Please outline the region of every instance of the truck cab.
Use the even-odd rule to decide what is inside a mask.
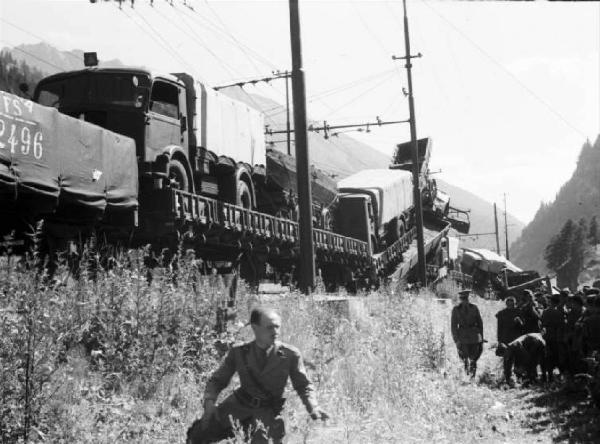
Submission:
[[[171,154],[176,151],[179,159],[175,169],[171,174],[174,180],[180,180],[180,186],[192,191],[193,183],[184,177],[180,167],[187,168],[186,174],[191,176],[190,165],[185,159],[189,159],[186,96],[185,86],[176,77],[169,75],[152,75],[148,70],[129,68],[89,68],[81,70],[56,74],[41,80],[34,93],[34,101],[42,105],[56,108],[62,113],[78,118],[131,138],[135,140],[140,175],[156,171],[159,158],[170,147]]]
[[[254,179],[258,171],[258,179],[263,178],[266,153],[263,134],[264,124],[262,116],[259,112],[196,81],[187,73],[167,74],[155,74],[140,68],[92,68],[55,74],[40,81],[35,90],[33,99],[39,104],[56,108],[62,113],[78,118],[134,139],[142,191],[151,187],[168,185],[185,191],[204,195],[248,208],[255,208],[256,202]]]

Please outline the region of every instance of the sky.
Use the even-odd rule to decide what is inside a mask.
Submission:
[[[505,192],[508,210],[524,222],[531,221],[541,202],[551,202],[563,183],[573,174],[580,149],[588,138],[593,143],[600,133],[600,2],[475,2],[408,0],[411,53],[423,56],[412,60],[417,136],[433,138],[432,171],[442,170],[437,176],[501,206]],[[90,3],[85,0],[1,0],[0,5],[0,47],[45,41],[62,50],[97,51],[100,59],[119,59],[126,64],[141,65],[162,72],[188,71],[213,86],[270,76],[273,71],[291,69],[288,1],[238,1],[172,0],[136,1],[133,9],[128,0],[120,10],[115,2]],[[401,1],[300,1],[301,30],[308,114],[311,119],[327,121],[331,125],[408,119],[408,102],[402,91],[408,85],[403,61],[392,61],[392,55],[404,56],[402,5]],[[408,124],[372,128],[370,133],[350,131],[350,135],[391,156],[396,144],[411,139]],[[261,94],[285,103],[285,81],[278,80],[244,88],[249,94]],[[264,109],[267,124],[273,110]]]

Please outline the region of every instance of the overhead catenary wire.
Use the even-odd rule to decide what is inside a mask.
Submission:
[[[10,26],[11,26],[33,37],[38,39],[42,42],[47,42],[48,40],[40,36],[35,34],[28,30],[9,21],[2,17],[0,17],[0,21],[2,21]],[[67,51],[64,51],[63,53],[75,59],[79,62],[82,63],[82,59],[71,52]]]
[[[206,29],[211,29],[227,37],[245,56],[253,66],[256,72],[262,76],[262,72],[258,67],[254,61],[255,60],[267,67],[272,71],[278,68],[268,59],[264,57],[259,53],[248,46],[235,37],[217,13],[207,4],[213,15],[215,15],[224,28],[221,28],[215,24],[206,17],[193,10],[189,12],[183,12],[182,14],[187,15],[189,19],[198,23],[197,18],[201,19],[210,26],[202,25],[201,26]],[[280,96],[284,95],[283,91],[279,91],[271,84],[267,85]]]
[[[356,102],[358,100],[379,87],[391,79],[392,75],[388,75],[383,79],[375,85],[341,105],[335,109],[329,114],[328,118],[336,114],[343,109],[349,105]]]
[[[222,65],[229,73],[233,77],[236,73],[233,67],[224,61],[213,51],[204,44],[201,38],[187,22],[182,18],[182,23],[186,24],[195,37],[186,32],[186,34],[198,43]],[[250,94],[246,91],[242,89],[242,90],[256,109],[264,113],[262,110],[262,108]],[[166,14],[160,14],[156,11],[159,16],[160,16],[170,23],[176,29],[181,31],[181,28],[176,25],[170,18],[166,17]],[[196,75],[199,75],[195,71],[192,66],[193,73],[194,71]],[[272,121],[273,125],[275,123]]]
[[[147,30],[140,24],[134,20],[132,16],[131,16],[123,9],[119,8],[122,13],[126,15],[130,20],[133,23],[143,32],[151,38],[168,54],[174,59],[183,64],[189,66],[185,60],[182,60],[180,56],[174,52],[167,46],[156,36]]]
[[[499,68],[510,78],[514,81],[553,114],[569,127],[584,137],[587,137],[583,131],[582,131],[574,125],[546,101],[526,85],[513,73],[507,69],[505,67],[464,32],[437,10],[428,2],[424,0],[420,1],[429,8],[436,15],[460,36],[468,42],[481,54]]]
[[[0,41],[1,41],[9,45],[13,45],[13,50],[16,50],[25,54],[42,62],[59,70],[60,71],[65,70],[61,67],[57,65],[31,53],[16,46],[10,42],[7,41],[3,39],[0,39]]]
[[[307,103],[311,103],[318,99],[319,95],[322,98],[337,94],[353,88],[363,83],[368,83],[377,79],[387,74],[393,73],[394,69],[389,69],[354,80],[346,84],[315,93],[307,97]],[[285,108],[281,110],[281,104],[265,110],[271,116],[275,116],[284,112],[285,112]],[[274,110],[276,112],[269,113]]]
[[[181,23],[186,26],[189,31],[183,28],[176,23],[169,17],[165,14],[161,14],[154,10],[158,15],[172,25],[174,29],[182,32],[188,36],[201,47],[206,51],[233,77],[234,73],[233,67],[219,57],[209,46],[205,44],[200,35],[195,31],[193,27],[188,24],[188,23],[184,16],[180,22]]]

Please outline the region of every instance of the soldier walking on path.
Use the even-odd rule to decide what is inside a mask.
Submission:
[[[306,374],[301,354],[295,347],[277,341],[281,324],[280,316],[273,309],[255,308],[251,313],[250,321],[256,340],[232,347],[221,365],[208,380],[204,396],[204,412],[202,418],[196,421],[188,431],[188,444],[202,444],[215,442],[234,436],[232,421],[238,421],[252,443],[281,443],[285,433],[284,424],[281,414],[284,404],[283,393],[289,377],[293,387],[300,397],[312,419],[326,420],[330,417],[318,407],[312,384]],[[237,371],[241,385],[220,404],[216,405],[217,396],[229,384],[232,377]]]
[[[481,355],[483,350],[483,324],[481,316],[477,306],[469,302],[469,298],[470,290],[463,290],[458,292],[460,301],[458,305],[453,308],[451,318],[451,329],[453,338],[457,347],[459,358],[464,362],[465,371],[472,377],[476,376],[477,362]]]

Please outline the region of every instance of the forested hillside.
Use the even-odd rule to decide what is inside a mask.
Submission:
[[[543,271],[547,270],[543,252],[553,236],[557,234],[569,219],[577,221],[583,218],[589,221],[594,216],[600,216],[600,135],[593,145],[589,140],[582,147],[575,171],[569,181],[564,184],[559,191],[554,202],[541,205],[531,223],[524,228],[521,235],[511,247],[512,258],[519,266]]]
[[[42,77],[48,75],[33,67],[29,66],[26,62],[15,59],[8,51],[2,50],[0,53],[0,90],[6,91],[17,95],[24,96],[18,87],[22,83],[27,83],[31,92]]]

